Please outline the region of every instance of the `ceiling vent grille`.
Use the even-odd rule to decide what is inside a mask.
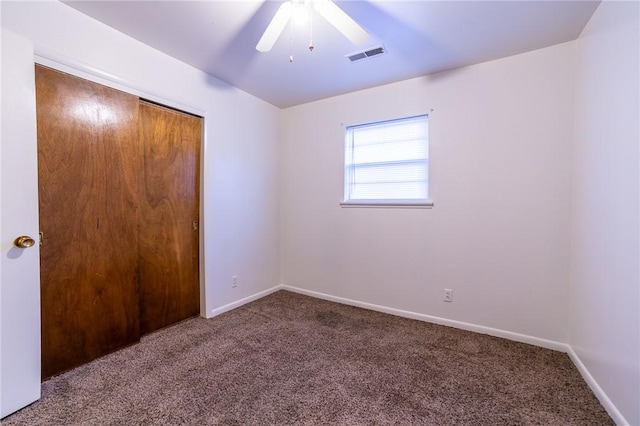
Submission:
[[[351,62],[354,62],[376,56],[386,53],[386,49],[382,46],[378,46],[371,48],[364,51],[357,52],[346,56]]]

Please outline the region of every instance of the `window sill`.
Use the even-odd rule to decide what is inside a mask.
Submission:
[[[371,201],[364,200],[360,201],[344,201],[339,204],[343,208],[408,208],[425,209],[429,209],[433,208],[434,204],[432,201],[417,202],[405,201],[397,200],[399,201],[390,201],[386,202],[382,201]]]

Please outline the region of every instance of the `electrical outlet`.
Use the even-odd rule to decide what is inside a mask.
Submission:
[[[232,288],[236,288],[238,285],[238,277],[239,276],[235,275],[233,276],[232,277]]]
[[[444,294],[443,301],[448,302],[453,302],[453,290],[451,289],[444,289]]]

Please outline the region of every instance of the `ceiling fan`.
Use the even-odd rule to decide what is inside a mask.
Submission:
[[[255,49],[261,52],[266,52],[270,51],[288,23],[292,20],[296,8],[305,8],[309,11],[314,10],[323,17],[354,44],[358,45],[364,42],[368,37],[368,33],[348,15],[331,0],[286,0],[279,8],[257,44]],[[308,49],[313,50],[313,46],[311,43]]]

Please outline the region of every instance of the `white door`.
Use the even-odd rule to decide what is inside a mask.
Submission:
[[[0,417],[4,417],[40,398],[40,293],[39,270],[38,220],[37,151],[33,44],[28,39],[3,29],[1,47],[1,108],[0,179]],[[22,235],[31,237],[37,242],[31,248],[16,248],[13,240]]]

